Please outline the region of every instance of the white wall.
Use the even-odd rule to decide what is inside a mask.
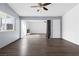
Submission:
[[[39,22],[40,21],[36,22],[29,22],[30,26],[29,27],[31,33],[46,33],[47,28],[47,24],[43,21]]]
[[[26,37],[27,29],[26,31],[27,27],[26,29],[26,23],[23,19],[21,22],[21,37],[22,39],[25,35]]]
[[[54,20],[55,19],[51,20],[51,38],[61,38],[60,35],[61,37],[61,32],[60,34],[61,29],[60,20],[62,19],[56,19]]]
[[[0,48],[5,46],[10,43],[18,39],[19,37],[19,19],[16,19],[16,26],[15,31],[8,31],[0,32]]]
[[[63,38],[69,41],[79,45],[79,5],[78,5],[72,9],[67,13],[63,16],[63,20],[62,24],[63,28],[62,26],[62,32]]]
[[[46,33],[47,31],[47,25],[46,20],[26,20],[24,21],[26,24],[26,29],[30,29],[30,33]],[[45,21],[45,22],[44,23],[44,21]]]
[[[3,4],[1,4],[0,2],[0,11],[6,12],[6,13],[15,17],[16,17],[16,24],[15,31],[12,31],[0,32],[0,48],[1,48],[7,45],[12,42],[13,42],[19,38],[20,38],[20,28],[19,24],[20,26],[20,21],[18,17],[18,15],[16,15],[16,13],[6,4],[1,3]]]
[[[0,26],[1,28],[1,23],[2,23],[0,18]]]

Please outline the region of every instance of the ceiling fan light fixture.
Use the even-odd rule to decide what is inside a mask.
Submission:
[[[30,6],[33,7],[38,7],[40,9],[37,9],[37,13],[38,12],[42,10],[48,11],[48,8],[46,6],[50,5],[52,3],[38,3],[38,5],[36,6]]]
[[[41,10],[37,9],[37,13],[38,12]]]

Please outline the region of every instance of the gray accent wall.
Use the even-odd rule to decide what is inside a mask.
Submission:
[[[0,3],[0,11],[2,11],[14,17],[16,17],[16,22],[15,26],[16,24],[15,29],[14,31],[8,31],[0,32],[0,48],[1,48],[13,42],[19,38],[20,38],[20,22],[18,14],[14,11],[13,12],[13,8],[12,10],[8,5],[9,4],[4,3]]]
[[[20,16],[19,18],[22,20],[51,20],[56,19],[54,20],[58,19],[61,19],[61,16],[53,16],[55,17],[51,16]]]

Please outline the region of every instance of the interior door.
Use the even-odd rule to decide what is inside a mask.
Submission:
[[[47,20],[47,37],[49,40],[51,33],[51,20]]]
[[[56,20],[51,20],[51,38],[61,38],[61,23],[60,19],[54,19]]]

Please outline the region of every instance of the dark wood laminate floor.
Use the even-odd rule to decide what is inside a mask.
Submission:
[[[42,35],[31,35],[29,36],[28,34],[28,36],[22,39],[18,40],[15,42],[11,44],[10,44],[5,47],[1,49],[0,50],[0,56],[79,56],[79,46],[74,44],[62,39],[49,39],[49,40],[44,37],[46,36]]]

